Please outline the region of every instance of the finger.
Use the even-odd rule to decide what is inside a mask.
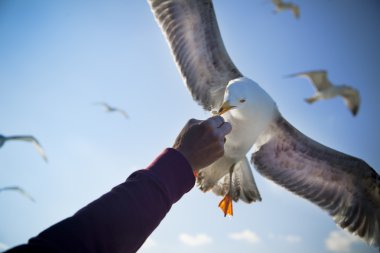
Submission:
[[[202,122],[202,120],[198,120],[193,118],[189,120],[186,125],[188,127],[198,124],[201,122]]]
[[[215,116],[208,118],[208,119],[201,123],[202,124],[208,125],[210,127],[214,129],[215,129],[221,126],[224,122],[224,121],[223,117],[219,116]]]
[[[232,125],[228,122],[224,122],[218,129],[218,130],[223,137],[231,132],[232,128]]]

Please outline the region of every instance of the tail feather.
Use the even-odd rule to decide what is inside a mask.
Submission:
[[[245,202],[248,203],[259,201],[261,201],[261,197],[259,191],[257,187],[247,158],[244,159],[234,164],[232,176],[232,187],[231,192],[229,188],[230,186],[230,174],[228,173],[219,180],[217,184],[212,188],[213,192],[217,195],[225,196],[229,192],[232,198],[236,202],[240,199]]]

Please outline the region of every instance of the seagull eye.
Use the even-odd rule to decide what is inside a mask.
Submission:
[[[239,102],[241,103],[243,103],[247,100],[243,99],[240,99]]]

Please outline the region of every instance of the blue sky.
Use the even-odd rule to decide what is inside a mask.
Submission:
[[[50,161],[46,164],[28,143],[7,143],[0,150],[0,186],[20,185],[37,199],[35,204],[13,192],[0,192],[0,248],[19,244],[51,225],[71,215],[83,206],[125,180],[130,173],[146,166],[166,147],[171,146],[177,134],[189,118],[205,119],[209,115],[194,102],[183,84],[165,40],[145,1],[41,1],[1,0],[0,5],[0,133],[4,135],[31,134],[38,137]],[[379,95],[380,91],[380,36],[378,29],[380,22],[380,5],[378,1],[337,0],[295,1],[301,8],[301,17],[298,21],[288,12],[273,14],[274,8],[269,0],[244,0],[238,1],[216,0],[214,4],[221,32],[228,52],[240,71],[260,84],[275,100],[284,117],[302,132],[325,145],[363,159],[379,173],[380,167]],[[240,203],[234,205],[235,217],[225,219],[217,206],[220,199],[211,193],[204,194],[195,188],[176,204],[140,252],[311,252],[377,252],[362,242],[344,234],[324,211],[266,180],[253,169],[263,202],[251,205]],[[317,69],[327,69],[332,83],[353,85],[360,91],[362,103],[357,117],[352,117],[340,98],[308,105],[302,100],[315,92],[306,79],[283,78],[286,74]],[[131,115],[129,121],[117,114],[108,114],[92,103],[104,101],[124,109]]]

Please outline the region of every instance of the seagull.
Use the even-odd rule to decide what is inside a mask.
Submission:
[[[42,147],[36,138],[32,136],[27,135],[15,136],[6,136],[0,135],[0,149],[4,144],[5,142],[13,140],[19,140],[23,141],[32,142],[39,155],[42,157],[45,162],[49,162],[48,161],[47,157]]]
[[[233,215],[232,202],[240,200],[249,203],[261,200],[246,154],[253,147],[255,151],[250,159],[259,173],[296,194],[303,197],[327,211],[340,226],[365,239],[370,244],[380,246],[380,176],[365,161],[342,153],[322,145],[303,134],[290,124],[280,113],[275,102],[259,84],[241,74],[230,58],[224,46],[211,0],[148,0],[152,11],[167,40],[184,82],[195,100],[206,110],[215,111],[232,125],[232,131],[225,137],[225,155],[206,168],[200,169],[196,176],[198,185],[202,191],[211,191],[224,197],[219,205],[225,215]]]
[[[129,117],[129,116],[126,111],[123,110],[115,107],[111,106],[108,104],[104,102],[98,102],[100,103],[95,103],[95,105],[100,105],[104,107],[107,113],[108,112],[117,112],[121,113],[127,120]]]
[[[21,187],[15,186],[7,186],[9,187],[4,187],[0,188],[0,192],[5,191],[16,191],[18,192],[33,202],[35,202],[34,198],[28,193],[23,189]]]
[[[296,5],[290,2],[284,2],[281,0],[272,0],[272,2],[275,6],[276,8],[275,12],[277,13],[281,11],[287,10],[291,10],[293,14],[294,17],[298,19],[300,16],[300,11],[298,5]]]
[[[288,75],[288,77],[304,77],[309,78],[316,90],[316,94],[312,97],[304,99],[306,102],[310,104],[322,99],[328,99],[333,98],[337,96],[341,96],[344,100],[346,105],[355,117],[358,112],[360,104],[360,99],[359,92],[355,89],[347,85],[334,85],[328,80],[327,75],[327,71],[323,70],[318,70],[316,71],[312,71],[304,72]]]

